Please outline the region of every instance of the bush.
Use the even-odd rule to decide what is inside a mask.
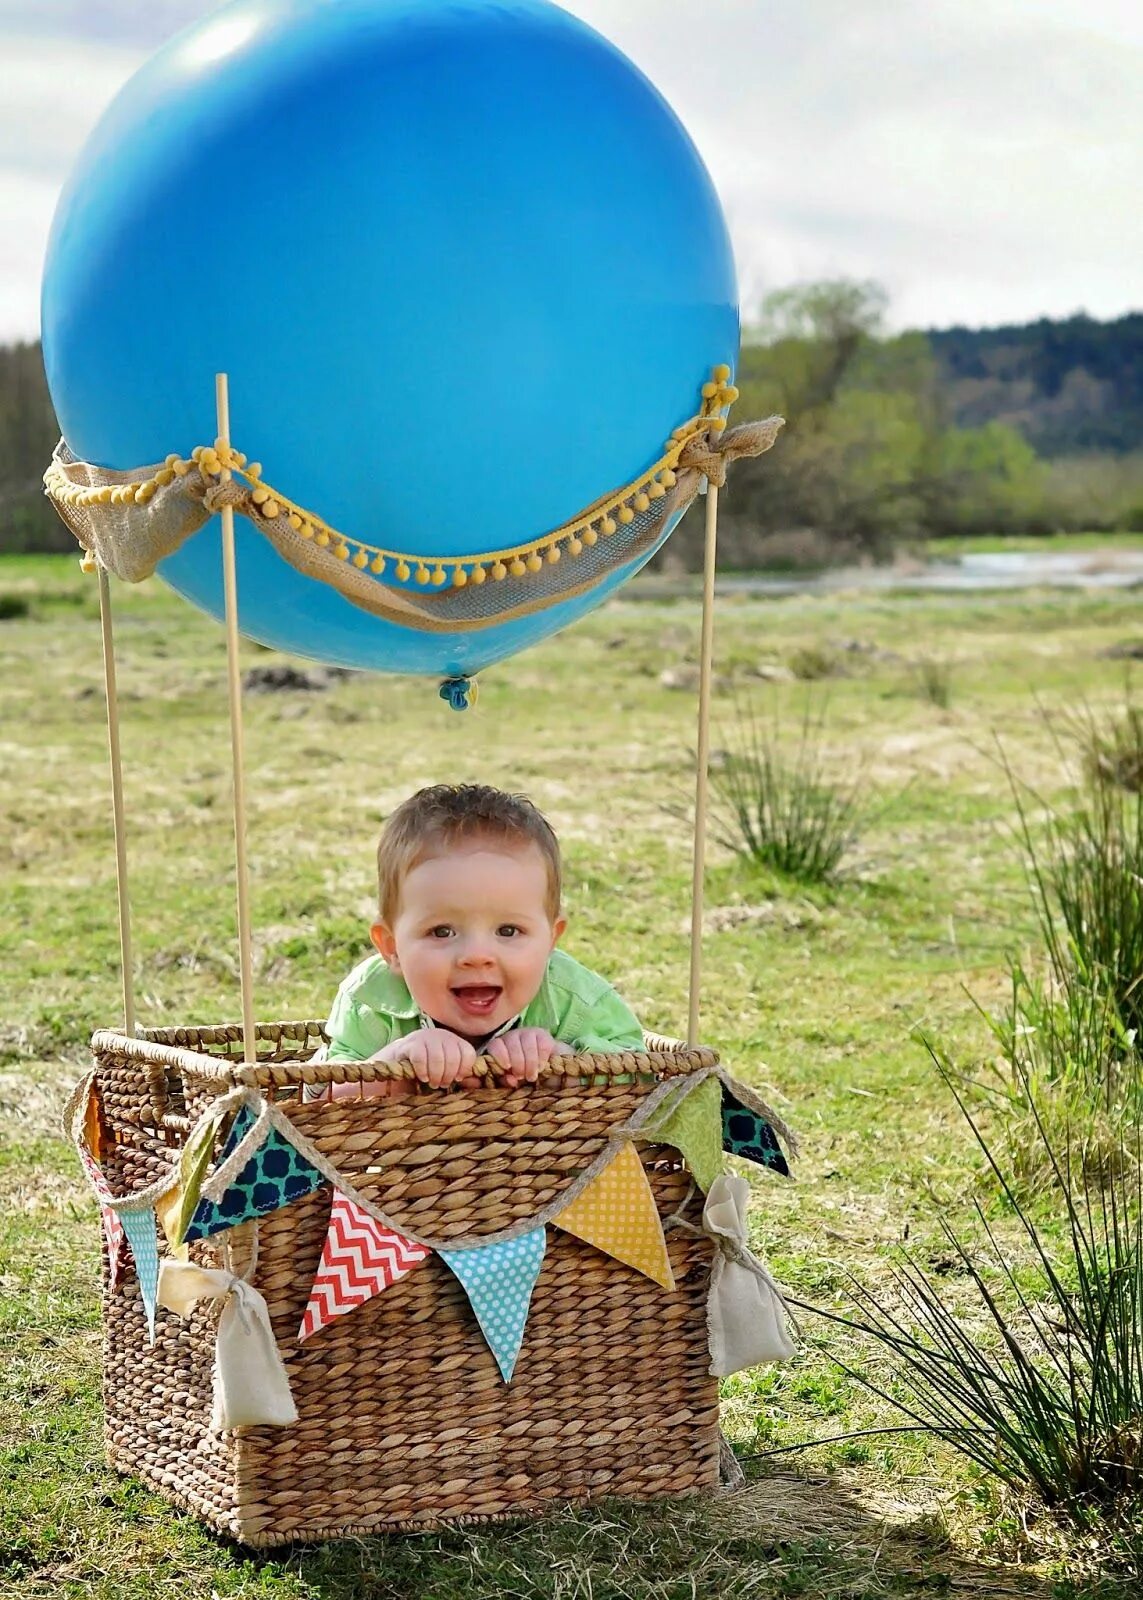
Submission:
[[[1018,1253],[1002,1240],[979,1200],[973,1235],[940,1218],[940,1228],[967,1284],[973,1306],[968,1318],[929,1271],[905,1251],[897,1259],[890,1293],[851,1278],[853,1314],[842,1315],[806,1305],[801,1308],[863,1333],[879,1348],[866,1369],[850,1375],[996,1477],[1017,1490],[1034,1490],[1046,1505],[1087,1528],[1093,1509],[1120,1531],[1138,1530],[1143,1492],[1143,1190],[1138,1134],[1123,1142],[1116,1176],[1094,1195],[1082,1187],[1067,1143],[1049,1135],[1030,1082],[1022,1078],[1020,1087],[1062,1200],[1062,1232],[1038,1225],[1019,1198],[1018,1188],[969,1106],[947,1059],[928,1047],[987,1163],[995,1204],[1013,1214],[1024,1248]],[[1126,1546],[1137,1569],[1143,1559],[1143,1546],[1129,1538]]]

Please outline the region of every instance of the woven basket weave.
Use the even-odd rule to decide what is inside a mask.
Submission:
[[[301,1345],[295,1341],[327,1230],[331,1191],[325,1187],[258,1221],[230,1231],[235,1270],[242,1271],[258,1232],[254,1284],[267,1303],[300,1418],[295,1425],[210,1432],[215,1310],[197,1309],[185,1323],[160,1307],[155,1345],[148,1344],[141,1294],[131,1266],[113,1296],[104,1262],[106,1440],[109,1460],[228,1535],[254,1547],[540,1512],[545,1507],[615,1496],[641,1500],[714,1489],[718,1479],[718,1382],[708,1374],[705,1310],[711,1255],[709,1242],[676,1229],[667,1233],[674,1293],[552,1226],[513,1382],[505,1386],[460,1284],[437,1256]],[[302,1085],[352,1078],[358,1069],[311,1063],[322,1029],[311,1022],[260,1025],[257,1066],[242,1066],[238,1027],[154,1030],[135,1040],[109,1031],[94,1035],[103,1171],[117,1196],[140,1190],[168,1168],[190,1125],[213,1098],[242,1083],[272,1098],[357,1189],[415,1231],[440,1238],[486,1234],[533,1215],[574,1180],[660,1079],[714,1065],[715,1054],[648,1037],[648,1053],[566,1058],[536,1086],[302,1104]],[[680,1211],[697,1225],[702,1207],[673,1148],[637,1143],[661,1216]],[[191,1247],[193,1260],[217,1265],[217,1241]]]

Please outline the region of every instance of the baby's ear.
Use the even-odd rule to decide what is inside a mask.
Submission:
[[[566,930],[567,924],[567,917],[561,916],[556,919],[553,925],[553,948],[563,935]]]
[[[392,970],[399,973],[400,965],[396,950],[396,941],[393,932],[386,924],[379,922],[371,926],[370,935],[373,945]]]

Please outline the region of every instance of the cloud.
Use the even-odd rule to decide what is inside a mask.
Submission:
[[[39,283],[45,246],[59,190],[71,163],[98,116],[145,55],[136,48],[8,35],[0,45],[0,233],[0,341],[35,337],[39,324]]]
[[[800,278],[875,277],[887,285],[899,326],[1019,320],[1081,308],[1111,316],[1137,304],[1143,216],[1135,195],[1143,127],[1143,10],[1119,0],[801,0],[796,6],[760,0],[564,0],[566,7],[608,35],[643,68],[681,115],[713,173],[731,224],[747,310],[771,287]],[[91,124],[121,82],[169,34],[215,8],[200,0],[0,0],[0,214],[5,218],[0,338],[35,335],[40,261],[57,189]]]

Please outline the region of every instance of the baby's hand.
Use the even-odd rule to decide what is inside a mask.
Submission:
[[[475,1087],[478,1081],[472,1071],[477,1056],[472,1044],[447,1030],[439,1028],[428,1028],[394,1041],[383,1049],[376,1058],[388,1062],[405,1061],[411,1065],[418,1080],[433,1087],[446,1087],[456,1083],[468,1088]]]
[[[541,1068],[555,1055],[575,1054],[572,1047],[553,1038],[547,1030],[540,1028],[525,1028],[511,1031],[492,1040],[486,1048],[486,1053],[506,1069],[504,1081],[507,1086],[516,1086],[522,1082],[535,1083]]]

